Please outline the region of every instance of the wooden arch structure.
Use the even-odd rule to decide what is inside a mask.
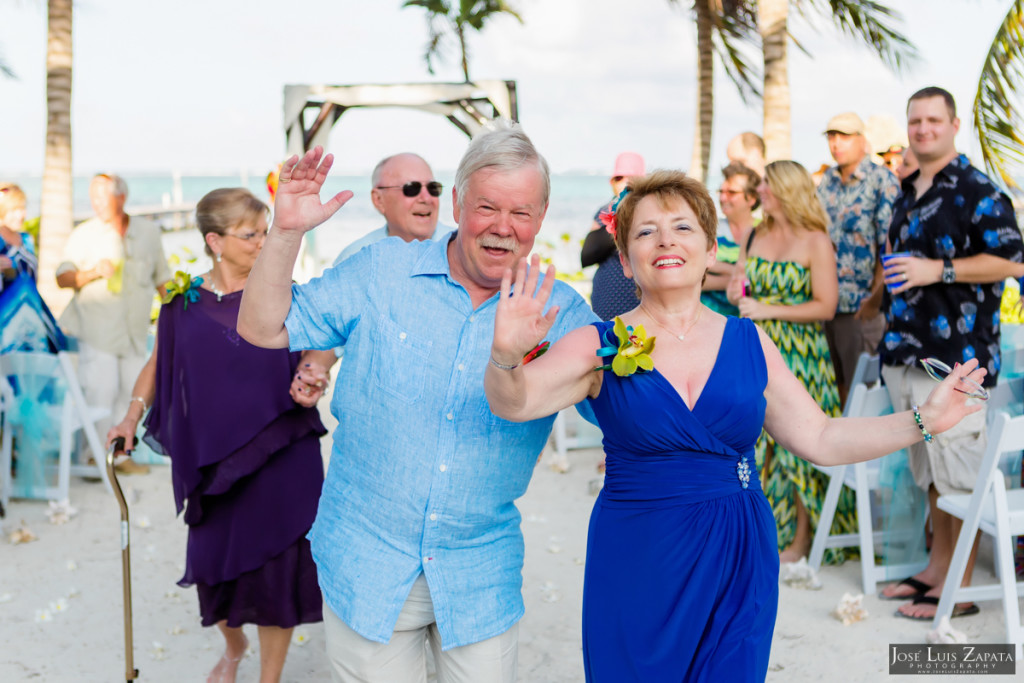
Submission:
[[[516,81],[486,80],[472,83],[367,84],[334,86],[324,85],[286,85],[284,95],[284,120],[287,154],[302,154],[317,145],[326,145],[331,129],[346,111],[353,108],[390,107],[407,108],[443,115],[467,136],[472,137],[490,120],[498,117],[518,121]]]

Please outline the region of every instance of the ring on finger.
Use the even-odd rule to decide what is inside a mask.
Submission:
[[[279,183],[283,184],[289,182],[293,179],[289,178],[279,177]]]

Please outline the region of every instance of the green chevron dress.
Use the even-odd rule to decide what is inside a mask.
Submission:
[[[781,551],[792,542],[796,529],[795,495],[799,495],[810,517],[813,532],[817,525],[828,484],[828,477],[803,460],[775,443],[767,433],[763,432],[756,445],[756,456],[764,491],[772,507],[778,530],[778,546]],[[821,322],[801,323],[778,320],[762,320],[756,322],[777,346],[788,366],[827,415],[839,416],[841,412],[833,367]],[[795,305],[811,300],[810,270],[796,263],[769,261],[756,256],[748,256],[745,263],[745,273],[750,285],[750,295],[762,302],[777,305]],[[833,533],[851,533],[856,532],[855,499],[852,490],[843,487],[832,529]],[[832,563],[841,562],[846,558],[842,550],[828,549],[824,561]]]

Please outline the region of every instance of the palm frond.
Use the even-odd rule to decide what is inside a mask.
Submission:
[[[722,10],[714,14],[715,30],[714,35],[715,50],[726,74],[736,87],[741,98],[746,105],[761,95],[760,83],[763,78],[760,70],[750,62],[747,56],[741,49],[741,43],[759,45],[756,10],[752,4],[739,2],[723,3]]]
[[[17,79],[15,72],[9,67],[3,59],[0,53],[0,74],[8,78],[13,79]]]
[[[897,73],[905,71],[919,57],[915,47],[895,26],[902,22],[902,16],[893,9],[873,0],[796,0],[795,7],[800,14],[807,18],[809,8],[820,14],[826,14],[842,33],[864,42],[876,51],[884,64]]]
[[[973,106],[974,125],[985,165],[992,175],[998,176],[1008,188],[1020,190],[1010,172],[1010,167],[1024,162],[1024,139],[1018,131],[1024,128],[1024,119],[1017,104],[1018,90],[1024,82],[1024,0],[1015,0],[995,35],[983,65]]]

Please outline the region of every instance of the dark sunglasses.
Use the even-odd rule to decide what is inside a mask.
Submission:
[[[400,186],[377,186],[377,189],[395,189],[400,187],[405,196],[410,198],[418,196],[424,184],[419,181],[412,181]],[[440,197],[443,186],[439,181],[431,181],[426,184],[426,188],[429,194],[434,197]]]

